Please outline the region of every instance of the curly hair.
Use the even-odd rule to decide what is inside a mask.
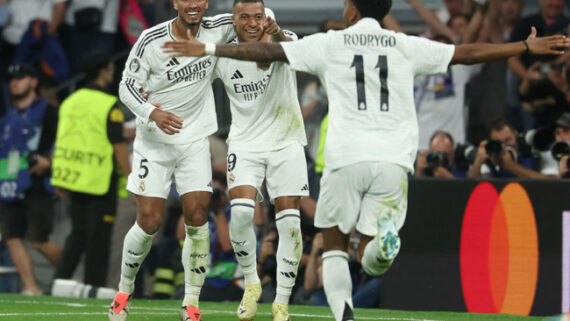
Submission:
[[[362,17],[368,17],[373,18],[380,21],[388,14],[391,8],[392,4],[392,0],[351,0],[354,5],[360,13]]]

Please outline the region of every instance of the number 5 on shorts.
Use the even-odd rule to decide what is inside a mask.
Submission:
[[[149,170],[147,166],[145,166],[145,163],[148,163],[148,160],[146,159],[142,159],[140,163],[140,169],[138,177],[141,179],[143,179],[148,176],[149,172]]]

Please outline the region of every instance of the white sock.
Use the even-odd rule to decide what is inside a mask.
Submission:
[[[230,235],[232,246],[234,250],[236,259],[242,271],[243,271],[246,284],[250,284],[261,283],[257,273],[256,250],[256,238],[253,226],[253,220],[255,205],[255,201],[250,199],[240,198],[231,201]]]
[[[298,209],[287,209],[276,213],[275,219],[279,235],[279,241],[276,255],[277,263],[277,285],[275,303],[288,304],[289,300],[297,275],[299,262],[302,252],[302,240],[300,226],[300,214]]]
[[[186,229],[186,235],[182,253],[182,263],[184,268],[185,282],[185,294],[182,306],[193,306],[198,307],[198,301],[201,289],[205,280],[206,276],[209,254],[210,244],[208,223],[197,227],[185,225]]]
[[[121,270],[121,275],[119,285],[119,291],[127,293],[133,293],[134,289],[134,283],[136,275],[141,265],[151,248],[153,238],[157,234],[148,235],[135,221],[135,223],[128,232],[125,237],[123,247]]]
[[[370,276],[379,276],[383,275],[386,271],[393,263],[393,259],[384,260],[379,257],[380,250],[377,237],[374,237],[366,246],[364,251],[363,256],[361,261],[363,270]]]
[[[345,306],[348,306],[352,312],[353,307],[352,298],[352,285],[348,262],[348,255],[346,252],[338,250],[331,251],[323,252],[322,258],[323,278],[323,283],[326,296],[336,321],[343,321],[343,315],[349,311],[345,311]]]

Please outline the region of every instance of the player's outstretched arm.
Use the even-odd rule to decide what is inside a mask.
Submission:
[[[532,32],[525,41],[501,44],[480,44],[482,43],[461,45],[456,46],[454,55],[450,64],[473,64],[495,60],[504,59],[510,57],[519,55],[527,52],[531,54],[540,55],[561,55],[564,53],[563,48],[568,48],[570,45],[570,41],[565,35],[557,35],[545,37],[536,37],[536,29],[532,26]]]
[[[274,43],[257,42],[234,45],[226,45],[204,44],[199,41],[189,34],[189,40],[181,41],[175,41],[165,42],[162,46],[164,52],[169,54],[173,57],[188,56],[194,56],[215,55],[221,57],[225,57],[243,60],[262,62],[283,61],[288,62],[287,58],[280,44]]]

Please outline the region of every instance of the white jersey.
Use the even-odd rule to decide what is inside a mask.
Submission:
[[[267,151],[279,150],[293,143],[299,143],[306,146],[306,138],[303,121],[297,94],[296,73],[285,62],[274,62],[266,69],[259,68],[255,62],[242,61],[226,58],[219,58],[214,75],[222,80],[231,103],[232,122],[227,142],[232,150]],[[297,36],[289,31],[284,31],[287,36],[296,40]]]
[[[212,77],[217,58],[212,56],[200,57],[185,57],[171,58],[160,47],[166,41],[175,41],[172,31],[174,19],[155,26],[144,31],[133,47],[126,63],[119,89],[119,94],[122,101],[137,117],[137,136],[151,141],[169,144],[187,144],[212,134],[217,131],[217,121],[213,93],[211,85]],[[231,21],[231,15],[220,15],[212,18],[203,18],[199,31],[196,38],[202,42],[221,43],[227,43],[235,37],[235,31]],[[151,103],[158,103],[162,105],[162,110],[171,112],[184,120],[183,127],[179,133],[174,135],[167,135],[148,117],[155,108]],[[148,100],[143,97],[140,92],[141,87],[149,95]]]
[[[444,44],[383,29],[375,19],[364,18],[354,25],[342,31],[331,31],[306,37],[299,41],[281,43],[290,64],[293,69],[318,75],[325,88],[329,99],[329,123],[325,146],[325,155],[326,167],[331,170],[359,162],[372,161],[381,161],[398,164],[412,171],[418,144],[418,129],[413,96],[414,76],[422,74],[445,72],[454,53],[454,46]]]

